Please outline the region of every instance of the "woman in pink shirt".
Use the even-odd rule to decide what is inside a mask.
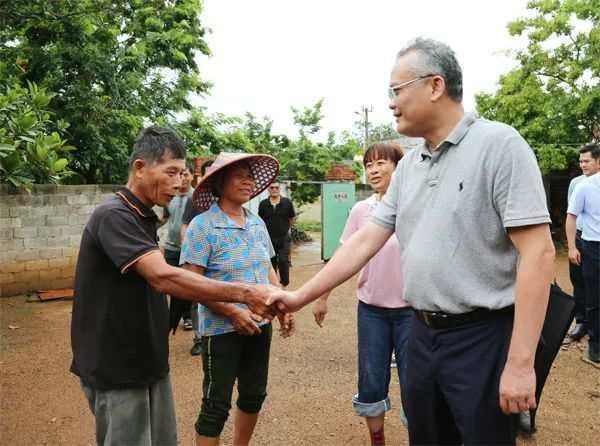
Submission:
[[[358,366],[359,370],[358,393],[353,399],[353,407],[358,416],[365,417],[370,434],[372,445],[384,445],[384,413],[392,408],[388,394],[391,374],[390,370],[392,354],[395,354],[400,385],[403,388],[406,372],[405,355],[410,323],[411,310],[402,295],[403,285],[401,270],[401,257],[397,238],[393,235],[383,247],[367,264],[360,272],[357,291],[358,303],[357,325],[358,331]],[[397,163],[402,157],[401,148],[397,143],[377,143],[369,147],[364,156],[363,161],[369,184],[375,192],[370,198],[357,202],[350,212],[341,240],[342,243],[347,240],[368,221],[372,212],[387,190]],[[327,295],[323,295],[315,304],[313,311],[316,323],[321,327],[327,313]]]

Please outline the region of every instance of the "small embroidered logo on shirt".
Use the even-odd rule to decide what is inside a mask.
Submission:
[[[463,189],[463,184],[462,180],[459,184],[458,189],[459,187],[459,191],[462,191]]]

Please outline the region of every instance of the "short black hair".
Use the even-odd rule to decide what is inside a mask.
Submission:
[[[203,176],[206,172],[207,168],[211,166],[213,163],[215,161],[210,159],[203,162],[200,168],[200,175]]]
[[[151,126],[142,130],[136,138],[130,158],[129,165],[131,169],[136,159],[143,159],[148,165],[152,165],[162,160],[167,152],[173,159],[186,159],[186,149],[184,143],[174,130],[165,127]]]
[[[590,143],[583,145],[579,150],[579,154],[588,153],[590,153],[593,159],[597,160],[600,159],[600,145],[597,143]]]

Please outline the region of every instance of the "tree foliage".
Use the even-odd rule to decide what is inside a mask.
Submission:
[[[600,0],[533,0],[528,3],[530,14],[509,24],[508,28],[511,35],[527,37],[528,43],[525,49],[517,53],[518,67],[500,77],[498,91],[493,94],[480,94],[476,96],[477,108],[482,116],[507,123],[517,128],[534,148],[543,171],[566,168],[575,157],[574,149],[586,142],[600,139]]]
[[[22,86],[31,81],[56,94],[48,106],[57,118],[69,123],[67,137],[77,148],[72,157],[72,167],[85,182],[121,182],[125,177],[127,157],[136,134],[143,125],[191,108],[189,101],[190,93],[204,94],[209,86],[199,78],[199,68],[194,58],[197,53],[209,54],[209,50],[203,38],[205,31],[198,19],[201,8],[201,0],[0,0],[0,83],[7,84],[16,79]]]
[[[5,87],[0,93],[0,183],[10,185],[16,188],[30,188],[33,183],[57,183],[71,173],[67,166],[68,162],[66,155],[68,151],[73,150],[59,134],[66,130],[67,124],[62,121],[52,120],[52,114],[46,109],[53,95],[31,83],[25,88],[18,85]],[[59,131],[51,131],[55,128]]]

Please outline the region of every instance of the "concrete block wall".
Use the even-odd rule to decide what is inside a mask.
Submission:
[[[4,186],[0,186],[0,297],[22,294],[40,289],[72,288],[75,265],[84,226],[95,207],[120,186],[106,185],[62,186],[50,185],[36,185],[31,192],[15,192]]]

